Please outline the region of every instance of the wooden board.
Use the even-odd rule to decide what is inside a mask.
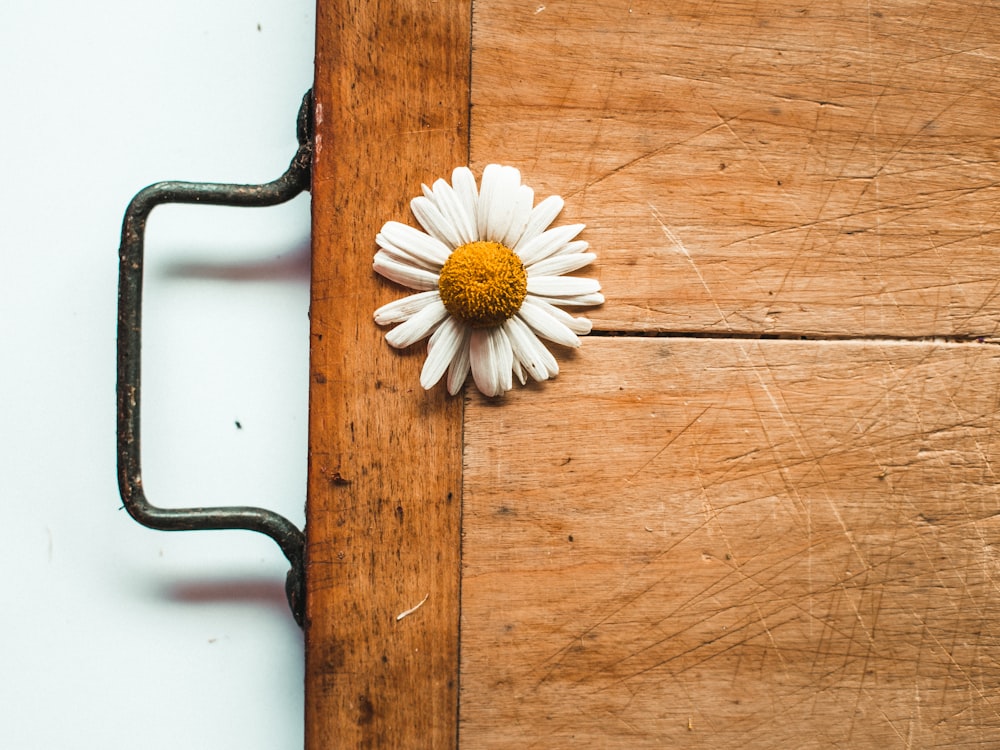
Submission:
[[[995,597],[998,502],[992,459],[998,396],[997,196],[1000,5],[952,0],[844,0],[823,4],[626,0],[320,1],[318,18],[307,616],[307,750],[341,747],[853,747],[992,746],[1000,742]],[[590,314],[599,330],[576,355],[560,351],[560,377],[490,401],[467,393],[467,404],[417,385],[425,350],[393,351],[370,319],[373,308],[405,293],[371,273],[375,231],[389,218],[412,223],[406,203],[426,183],[467,162],[478,173],[490,161],[516,165],[537,193],[567,198],[560,222],[585,222],[608,303]],[[394,618],[430,595],[414,616]]]
[[[991,336],[1000,320],[997,268],[1000,118],[995,115],[1000,92],[1000,4],[962,0],[846,0],[816,3],[679,0],[494,0],[475,3],[472,152],[475,167],[498,160],[521,167],[539,193],[559,193],[568,199],[568,221],[585,221],[609,302],[593,318],[608,331],[664,330],[837,336],[904,335]]]
[[[316,134],[314,175],[309,490],[307,517],[306,747],[315,750],[337,747],[445,747],[455,742],[457,708],[458,608],[460,521],[461,402],[418,387],[421,358],[416,351],[402,355],[386,347],[371,312],[398,293],[376,278],[371,269],[375,233],[386,219],[407,219],[409,199],[420,184],[468,159],[469,2],[339,2],[319,5],[316,81]],[[424,600],[419,616],[397,621],[396,616]]]
[[[466,410],[460,746],[472,748],[547,747],[654,748],[993,747],[1000,743],[1000,606],[996,594],[1000,565],[1000,493],[992,457],[1000,399],[1000,351],[993,345],[840,342],[592,339],[552,386],[509,393],[502,405],[473,395]]]

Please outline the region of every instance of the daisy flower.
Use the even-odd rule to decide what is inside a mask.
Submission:
[[[412,212],[425,231],[391,220],[376,235],[375,272],[418,293],[381,306],[373,315],[377,325],[400,324],[386,334],[388,344],[403,349],[429,336],[428,353],[419,382],[429,390],[447,373],[447,389],[453,396],[460,390],[470,370],[478,389],[487,396],[498,396],[511,389],[515,374],[523,386],[528,376],[541,382],[558,374],[558,364],[541,339],[571,348],[580,346],[578,335],[590,333],[591,321],[573,316],[559,308],[599,305],[604,301],[598,280],[563,275],[590,264],[597,257],[587,251],[589,243],[575,239],[584,227],[583,223],[548,228],[565,204],[559,196],[550,196],[535,206],[533,189],[522,184],[518,169],[492,164],[485,167],[480,190],[470,169],[460,166],[453,171],[451,185],[441,178],[411,201]]]

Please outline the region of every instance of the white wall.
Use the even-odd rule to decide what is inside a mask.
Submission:
[[[162,533],[140,527],[121,510],[115,478],[115,362],[117,252],[122,214],[130,197],[144,185],[163,179],[264,182],[281,175],[295,150],[295,112],[312,79],[314,12],[312,0],[8,0],[0,4],[0,416],[0,747],[6,750],[231,748],[271,750],[302,746],[302,641],[283,599],[284,559],[271,540],[245,532]],[[144,485],[157,505],[264,504],[302,525],[306,466],[309,200],[305,195],[283,207],[267,209],[160,207],[149,223],[145,309],[143,421]]]

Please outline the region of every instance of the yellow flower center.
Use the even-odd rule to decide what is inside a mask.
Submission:
[[[441,269],[439,281],[439,294],[450,315],[474,327],[497,326],[510,318],[519,310],[527,294],[527,274],[521,261],[511,249],[497,242],[477,241],[460,246],[453,251]]]

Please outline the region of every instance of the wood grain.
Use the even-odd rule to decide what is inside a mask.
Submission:
[[[502,405],[472,395],[466,409],[461,746],[473,748],[546,747],[657,748],[995,747],[1000,741],[1000,599],[1000,493],[992,457],[1000,399],[1000,351],[993,345],[614,338],[590,340],[555,383],[509,393]]]
[[[599,328],[612,331],[665,330],[833,336],[994,336],[1000,314],[997,274],[1000,124],[995,105],[1000,96],[1000,5],[980,0],[835,0],[823,3],[723,0],[486,0],[475,4],[472,153],[474,167],[496,160],[519,166],[538,191],[567,197],[566,221],[585,221],[609,302],[593,316]]]
[[[423,352],[390,350],[371,318],[376,306],[409,293],[377,277],[372,270],[375,234],[387,219],[409,221],[408,201],[428,182],[468,160],[469,1],[448,2],[342,0],[318,4],[316,70],[309,478],[307,520],[306,749],[372,747],[447,748],[456,742],[460,520],[461,402],[418,387]],[[396,617],[425,599],[423,606],[400,621]]]
[[[306,750],[340,747],[678,747],[988,747],[1000,744],[1000,643],[996,636],[1000,499],[992,459],[1000,397],[1000,352],[993,344],[1000,315],[996,266],[998,228],[1000,5],[956,0],[835,0],[824,4],[726,0],[484,0],[462,1],[319,2],[308,533]],[[590,314],[599,330],[623,335],[588,339],[579,353],[563,354],[560,378],[491,401],[467,394],[463,471],[462,402],[418,387],[423,348],[393,352],[371,320],[373,307],[404,294],[370,272],[374,233],[388,218],[413,223],[406,204],[420,186],[470,159],[475,170],[500,161],[518,166],[539,196],[557,192],[568,200],[561,221],[585,221],[608,303]],[[695,332],[716,338],[629,338],[649,332]],[[757,340],[758,335],[842,340]],[[397,623],[396,618],[429,595],[422,608]]]

